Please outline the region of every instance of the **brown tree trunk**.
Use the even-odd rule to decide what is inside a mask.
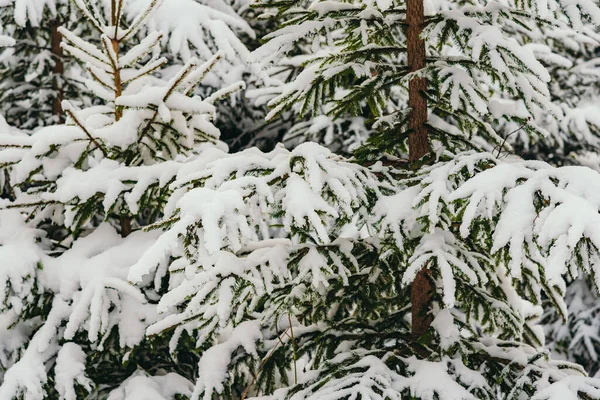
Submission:
[[[121,96],[123,88],[120,71],[119,65],[114,65],[113,75],[115,90],[115,99]],[[132,231],[132,217],[124,215],[120,215],[120,219],[121,237],[127,237]],[[112,39],[111,42],[115,53],[118,60],[119,54],[119,41],[115,39]],[[115,106],[115,120],[118,121],[122,118],[122,108],[118,106]],[[113,11],[115,6],[113,1]]]
[[[427,83],[424,78],[414,77],[409,81],[409,106],[411,110],[409,118],[409,158],[412,162],[418,160],[429,152],[429,148],[426,121],[427,123],[427,106],[426,99],[423,94],[427,87]],[[407,7],[406,18],[407,26],[407,49],[408,65],[410,72],[415,72],[425,67],[426,60],[425,45],[424,41],[420,36],[423,30],[425,20],[424,17],[424,11],[423,0],[407,0]]]
[[[409,158],[411,162],[417,161],[430,152],[427,128],[427,104],[424,93],[428,86],[425,78],[413,77],[409,83],[409,105],[411,109],[409,117]],[[433,287],[430,271],[425,266],[416,276],[411,286],[412,335],[416,338],[422,336],[431,324],[433,318],[430,312],[432,303]],[[423,30],[425,22],[423,0],[407,0],[406,20],[407,24],[407,54],[409,71],[414,72],[425,67],[426,59],[425,42],[420,36]]]
[[[114,82],[115,90],[115,99],[122,95],[122,84],[120,70],[118,66],[115,66],[113,73]],[[118,60],[119,54],[119,41],[113,38],[111,41],[115,53]],[[115,106],[115,118],[118,122],[122,116],[122,108],[118,106]]]
[[[53,100],[52,111],[54,115],[58,116],[58,123],[63,123],[65,119],[61,104],[64,97],[63,89],[64,69],[63,51],[60,45],[62,40],[62,36],[57,29],[62,25],[58,18],[51,22],[51,52],[53,56],[54,63],[53,74],[53,88],[56,92],[56,96]]]
[[[431,314],[431,309],[433,297],[432,295],[434,289],[430,270],[426,266],[419,271],[411,285],[411,302],[412,306],[411,310],[412,318],[412,335],[415,339],[421,337],[427,330],[432,323],[433,317]]]
[[[129,216],[122,215],[121,214],[120,219],[121,237],[126,237],[132,232],[132,228],[131,224],[132,220]]]

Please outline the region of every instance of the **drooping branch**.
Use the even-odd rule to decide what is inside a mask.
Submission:
[[[65,112],[73,121],[85,134],[88,138],[102,153],[104,157],[108,157],[108,153],[106,149],[100,143],[97,138],[95,138],[75,114],[72,107],[67,101],[62,102],[62,107]]]

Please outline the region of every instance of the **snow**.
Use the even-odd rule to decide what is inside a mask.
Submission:
[[[455,293],[456,287],[454,278],[455,270],[465,275],[473,285],[478,282],[478,274],[474,271],[481,270],[476,259],[460,254],[461,249],[456,244],[456,240],[450,232],[437,229],[432,233],[422,237],[418,246],[409,261],[410,265],[403,274],[402,281],[404,285],[411,284],[419,271],[424,268],[428,268],[429,264],[433,264],[439,269],[441,276],[441,286],[443,289],[443,302],[448,307],[453,307],[455,303]],[[460,256],[462,256],[467,259],[463,261]],[[473,263],[470,265],[466,262]]]
[[[85,361],[86,355],[79,345],[69,342],[64,344],[58,353],[56,360],[56,387],[62,399],[67,400],[77,400],[77,395],[74,388],[76,383],[81,385],[90,391],[91,387],[91,381],[85,376]]]
[[[133,47],[124,55],[119,58],[119,64],[120,68],[124,68],[132,65],[151,52],[152,50],[161,39],[163,37],[163,33],[159,32],[152,32],[143,39],[140,43]]]
[[[404,150],[391,149],[369,168],[303,138],[311,134],[345,151],[380,128],[405,133],[406,84],[415,74],[404,75],[405,53],[385,54],[386,46],[403,48],[402,30],[380,37],[397,43],[374,43],[374,32],[390,33],[401,25],[402,11],[390,0],[345,3],[327,0],[281,10],[281,26],[264,37],[268,42],[250,54],[243,39],[255,39],[254,30],[270,29],[269,24],[248,24],[247,1],[137,0],[127,2],[121,28],[104,23],[114,10],[74,0],[92,26],[62,30],[64,50],[85,64],[93,79],[86,84],[101,105],[79,109],[69,99],[63,102],[69,121],[32,132],[16,132],[0,119],[1,196],[0,207],[0,384],[0,399],[45,400],[49,383],[62,399],[74,400],[84,391],[113,400],[170,400],[178,396],[208,400],[246,389],[266,400],[419,399],[456,400],[498,396],[544,400],[600,396],[600,385],[578,366],[549,358],[540,324],[547,311],[546,298],[565,319],[574,307],[580,310],[568,351],[582,348],[597,362],[598,314],[569,283],[590,275],[600,287],[600,173],[584,167],[554,167],[547,163],[501,156],[502,135],[515,128],[519,137],[546,132],[562,146],[574,137],[585,148],[597,140],[596,95],[557,99],[555,67],[575,78],[597,74],[596,66],[564,55],[594,44],[588,21],[600,22],[600,10],[589,0],[547,0],[534,6],[492,2],[465,6],[436,0],[426,5],[432,21],[427,27],[428,67],[415,73],[429,79],[438,111],[428,119],[437,136],[490,151],[463,151],[461,146],[432,142],[435,163],[414,169],[395,168]],[[255,98],[258,107],[271,106],[267,119],[285,116],[279,130],[297,141],[291,150],[279,145],[268,153],[253,148],[231,153],[219,139],[223,113],[218,101],[247,86],[240,78],[248,71]],[[410,286],[425,267],[434,285],[431,331],[418,346],[409,341]],[[58,1],[16,0],[14,6],[16,24],[38,26],[57,13]],[[360,97],[359,116],[335,115],[337,105],[372,85],[382,100]],[[119,369],[114,382],[97,385],[99,359]],[[357,50],[385,55],[346,63],[348,54]],[[126,54],[118,54],[110,39],[129,40]],[[527,15],[547,19],[548,38],[534,23]],[[157,71],[172,59],[185,65]],[[206,77],[212,84],[194,92]],[[244,132],[243,121],[228,121]],[[1,35],[0,46],[14,43]],[[528,139],[514,147],[536,145]],[[98,28],[88,41],[88,28]],[[155,354],[166,362],[153,364]]]
[[[44,363],[55,355],[58,351],[57,334],[57,328],[60,324],[63,318],[68,314],[69,306],[61,300],[54,299],[51,310],[46,319],[46,323],[34,334],[25,351],[21,356],[19,360],[6,371],[0,390],[0,398],[11,398],[15,395],[21,395],[28,400],[40,400],[44,399],[46,393],[43,386],[47,381],[47,372]]]
[[[0,47],[7,47],[14,46],[16,42],[15,41],[14,39],[8,36],[4,35],[0,35]]]
[[[135,372],[116,389],[110,392],[106,400],[162,400],[173,399],[176,394],[187,396],[191,396],[193,385],[187,379],[175,373],[170,373],[159,376],[149,376],[141,370]]]
[[[49,13],[52,15],[56,15],[56,6],[54,0],[41,0],[36,1],[26,0],[14,0],[14,18],[16,23],[21,26],[25,26],[27,22],[30,22],[32,26],[39,26],[43,15],[47,8]]]
[[[34,296],[43,288],[36,288],[34,278],[40,269],[38,263],[45,261],[46,257],[36,243],[38,238],[42,238],[46,235],[40,230],[30,228],[23,221],[18,212],[5,210],[0,212],[0,257],[2,264],[0,271],[0,283],[7,289],[0,291],[0,310],[11,309],[19,315],[23,311],[24,302],[33,301]]]
[[[596,246],[600,245],[600,237],[596,229],[597,211],[600,204],[596,190],[592,190],[599,176],[593,171],[584,167],[567,167],[555,169],[543,164],[523,162],[519,164],[513,163],[502,164],[482,172],[466,182],[452,193],[451,199],[469,198],[461,227],[461,234],[469,235],[468,227],[476,217],[491,218],[495,215],[499,217],[494,234],[494,244],[491,251],[496,252],[508,245],[511,258],[510,273],[517,278],[521,276],[521,266],[525,261],[527,248],[537,245],[546,253],[546,274],[549,284],[558,286],[564,292],[563,275],[576,247],[584,237],[589,240]],[[534,205],[534,197],[536,193],[542,193],[548,203],[543,210],[535,210]],[[505,204],[500,213],[496,214],[501,203]],[[478,206],[485,199],[485,207]]]
[[[449,349],[453,345],[459,341],[460,337],[460,332],[454,323],[454,318],[451,313],[449,309],[444,309],[439,312],[435,317],[432,322],[431,326],[437,331],[440,337],[440,344],[443,349]]]
[[[231,360],[232,355],[237,348],[241,347],[249,354],[256,355],[255,342],[263,338],[259,326],[256,321],[246,321],[234,328],[229,337],[223,342],[213,346],[203,354],[199,361],[198,370],[199,379],[196,384],[192,398],[194,400],[200,399],[200,393],[204,393],[203,400],[210,400],[214,395],[223,392],[223,381],[227,378],[229,364]]]
[[[219,251],[227,242],[233,251],[239,250],[242,245],[241,238],[250,236],[250,229],[245,217],[246,209],[243,199],[239,192],[231,190],[226,190],[217,192],[204,188],[199,188],[190,191],[178,201],[179,212],[187,218],[200,221],[203,231],[203,237],[206,249],[209,254]]]
[[[179,54],[186,60],[192,57],[195,52],[205,59],[212,57],[211,47],[213,39],[218,50],[224,51],[230,60],[244,61],[249,52],[232,31],[246,34],[254,38],[255,33],[245,20],[238,15],[227,2],[222,1],[214,2],[202,2],[190,0],[164,0],[162,5],[150,16],[148,27],[150,31],[164,31],[167,35],[165,40],[170,51],[175,54]],[[150,0],[134,0],[126,3],[126,10],[129,15],[138,15],[148,4]],[[208,35],[204,32],[212,32]]]
[[[448,362],[448,364],[441,362],[432,362],[414,359],[410,361],[409,370],[415,374],[411,377],[406,379],[406,383],[400,382],[401,388],[408,387],[412,396],[425,399],[434,399],[436,394],[441,399],[454,399],[475,400],[477,398],[448,375],[448,366],[455,364],[461,365],[460,361]],[[484,387],[487,386],[487,382],[480,376],[465,368],[456,370],[459,379],[462,378],[461,372],[468,372],[468,375],[472,381],[468,383],[470,388],[472,389],[480,385]]]
[[[65,46],[69,49],[79,50],[83,56],[82,61],[89,62],[93,65],[96,65],[100,68],[106,68],[110,66],[110,60],[105,53],[92,44],[80,38],[75,34],[62,26],[59,31],[62,36],[73,45]]]
[[[321,243],[327,244],[330,240],[326,232],[326,229],[318,213],[328,214],[335,219],[338,215],[337,211],[332,207],[318,195],[312,191],[310,184],[295,174],[292,174],[288,181],[285,196],[282,200],[283,207],[286,211],[284,222],[286,229],[290,229],[292,225],[296,224],[302,226],[305,222],[305,218],[315,228],[318,238]]]
[[[122,327],[120,342],[123,346],[130,346],[141,341],[146,326],[135,321],[152,321],[154,314],[151,306],[145,306],[146,301],[143,295],[126,281],[128,269],[152,243],[157,233],[135,232],[125,239],[121,238],[113,228],[107,225],[102,225],[83,240],[78,241],[74,247],[56,259],[55,264],[50,264],[48,268],[58,268],[58,273],[52,274],[54,278],[59,280],[49,282],[57,293],[61,293],[64,298],[73,302],[72,310],[65,329],[64,338],[71,339],[79,328],[86,323],[89,339],[93,342],[97,341],[101,333],[109,332],[113,326]],[[109,307],[115,307],[111,318],[107,312]],[[99,248],[97,243],[101,243],[105,248]],[[129,297],[136,300],[129,303]]]
[[[592,398],[600,396],[600,386],[597,380],[576,376],[569,376],[542,389],[532,397],[532,400],[557,400],[561,399],[570,400],[577,400],[583,394]]]

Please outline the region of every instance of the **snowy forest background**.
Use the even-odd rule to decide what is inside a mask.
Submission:
[[[0,400],[77,399],[144,400],[189,399],[334,400],[457,399],[600,399],[600,4],[591,0],[0,0]]]

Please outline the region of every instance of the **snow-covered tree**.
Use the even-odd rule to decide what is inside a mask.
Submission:
[[[514,151],[528,158],[547,161],[555,165],[586,165],[599,171],[598,155],[600,151],[598,108],[598,66],[597,54],[600,44],[599,39],[593,27],[584,27],[580,33],[568,35],[559,33],[545,35],[536,47],[537,52],[548,68],[552,79],[549,88],[552,100],[564,111],[561,119],[539,118],[550,133],[547,137],[532,143],[517,142]],[[597,376],[600,367],[597,354],[600,349],[600,327],[597,323],[597,312],[600,302],[593,279],[570,279],[566,299],[569,316],[567,325],[549,306],[544,319],[548,345],[554,352],[580,364],[585,367],[589,374]],[[555,54],[558,46],[566,50],[559,55]]]
[[[359,146],[364,143],[373,132],[373,113],[364,99],[358,99],[353,109],[354,115],[346,110],[336,112],[332,103],[346,95],[346,87],[359,83],[360,79],[348,78],[342,86],[331,85],[325,89],[326,93],[321,93],[321,98],[317,99],[311,93],[309,103],[291,101],[286,108],[276,108],[265,116],[270,125],[288,127],[278,137],[289,149],[306,141],[314,141],[322,144],[339,154],[349,155]],[[279,100],[282,94],[297,87],[299,82],[310,80],[319,73],[316,66],[305,67],[312,58],[309,54],[318,46],[323,45],[324,49],[320,49],[314,57],[319,57],[329,51],[321,36],[310,38],[303,38],[290,45],[294,46],[287,51],[286,55],[275,64],[270,65],[268,71],[270,77],[269,84],[248,90],[248,94],[258,106],[271,105]],[[406,99],[397,90],[389,93],[387,100],[391,106],[399,102],[404,104]],[[285,22],[285,18],[275,15],[269,15],[276,25]],[[270,33],[264,37],[271,37]]]
[[[10,124],[28,130],[63,121],[64,115],[61,108],[62,99],[67,98],[81,106],[88,106],[96,99],[84,85],[86,72],[76,60],[63,52],[60,46],[61,36],[58,27],[63,26],[85,39],[97,44],[93,28],[79,13],[71,0],[13,0],[0,5],[0,27],[17,39],[17,45],[0,55],[0,99],[2,106],[0,110]],[[203,83],[196,88],[199,94],[208,96],[222,87],[243,79],[249,83],[262,82],[262,71],[245,63],[255,39],[254,31],[241,15],[249,8],[242,2],[190,0],[166,0],[138,33],[138,39],[142,39],[148,32],[159,31],[164,33],[160,43],[161,54],[169,60],[171,67],[162,71],[162,77],[168,81],[176,71],[190,59],[194,57],[206,61],[218,52],[222,52],[222,61],[211,70]],[[234,143],[242,130],[262,130],[265,111],[252,105],[240,91],[219,104],[219,113],[224,115],[217,124],[223,128],[227,141]],[[130,21],[150,4],[148,0],[136,0],[128,3],[123,11],[124,18]],[[93,3],[101,15],[108,17],[111,1],[105,0]]]
[[[161,7],[148,21],[147,30],[159,30],[165,32],[165,36],[161,42],[163,53],[174,67],[185,63],[193,56],[205,61],[218,52],[222,52],[223,58],[209,73],[203,83],[196,88],[196,93],[204,97],[209,96],[224,85],[243,80],[249,89],[259,86],[270,86],[272,78],[258,66],[247,63],[250,51],[258,46],[258,40],[254,28],[261,29],[260,24],[251,24],[254,11],[250,8],[247,0],[166,0]],[[239,149],[257,144],[263,147],[272,147],[285,128],[265,124],[264,117],[268,111],[263,105],[256,106],[253,100],[247,98],[245,89],[231,94],[217,105],[217,112],[219,116],[215,122],[221,132],[221,139],[234,149]],[[127,5],[126,12],[131,15],[135,15],[147,4],[149,0],[134,0]],[[162,77],[169,79],[171,70],[166,70]],[[142,30],[140,34],[145,35],[146,30]]]
[[[513,146],[513,150],[505,150],[503,154],[514,153],[526,158],[546,161],[554,165],[587,165],[597,170],[599,165],[597,155],[600,150],[598,110],[598,62],[597,55],[600,44],[600,39],[594,26],[583,24],[577,31],[542,25],[539,30],[518,36],[520,43],[530,48],[543,65],[547,68],[551,79],[548,86],[551,101],[563,111],[559,119],[542,114],[536,117],[538,123],[548,132],[546,136],[538,138],[528,138],[514,125],[508,127],[503,134]],[[571,279],[567,291],[567,304],[569,312],[569,320],[566,326],[558,314],[549,309],[545,317],[548,344],[551,349],[582,365],[592,375],[597,374],[599,368],[597,354],[600,349],[599,335],[600,329],[594,322],[595,310],[600,303],[592,279]],[[504,26],[514,32],[520,32],[514,27]],[[586,281],[590,286],[585,289]]]
[[[130,271],[131,280],[142,282],[168,256],[176,259],[170,270],[182,273],[158,304],[167,317],[148,329],[153,335],[173,327],[177,333],[195,331],[201,345],[210,347],[201,356],[195,394],[207,399],[219,392],[225,398],[263,393],[264,398],[496,398],[594,398],[600,395],[599,382],[576,374],[577,367],[548,359],[539,320],[545,295],[566,318],[564,275],[585,271],[595,277],[598,255],[596,230],[598,174],[586,168],[555,168],[545,163],[499,159],[491,153],[460,152],[471,147],[492,149],[506,142],[496,130],[513,123],[530,136],[547,132],[536,117],[545,113],[559,115],[562,111],[551,102],[546,84],[551,77],[532,51],[497,28],[500,23],[517,23],[524,29],[537,30],[542,23],[571,29],[561,18],[563,11],[575,28],[582,17],[599,18],[594,3],[493,3],[440,7],[425,21],[422,1],[402,3],[274,2],[290,21],[255,55],[256,59],[275,60],[307,36],[329,47],[315,54],[310,66],[273,102],[275,114],[295,104],[309,110],[329,101],[334,112],[359,112],[363,100],[378,114],[381,130],[360,153],[369,160],[384,152],[392,154],[369,170],[348,164],[329,165],[330,153],[310,144],[299,146],[284,168],[252,160],[238,170],[214,164],[214,172],[193,172],[189,178],[177,178],[182,188],[175,196],[168,230]],[[406,88],[410,108],[388,109],[389,92]],[[336,88],[350,82],[343,97],[332,97]],[[409,161],[393,158],[409,152]],[[280,228],[274,236],[267,228]],[[246,153],[237,165],[251,157]]]
[[[80,110],[64,101],[69,125],[47,127],[30,136],[0,136],[0,165],[8,172],[11,197],[3,201],[0,229],[0,276],[6,288],[1,299],[0,362],[0,398],[219,399],[511,399],[600,399],[600,381],[587,376],[580,365],[550,358],[540,323],[545,298],[566,318],[566,279],[586,276],[600,284],[600,174],[586,167],[560,167],[468,148],[492,148],[505,142],[498,132],[509,123],[521,123],[530,136],[545,130],[536,117],[545,112],[561,113],[551,100],[545,83],[550,75],[531,50],[495,27],[516,20],[523,29],[537,29],[540,23],[570,28],[561,18],[575,25],[584,16],[600,22],[600,10],[584,0],[535,3],[475,2],[434,8],[425,22],[423,2],[276,2],[287,23],[253,56],[270,62],[294,47],[294,41],[314,35],[316,56],[273,103],[277,114],[288,106],[321,107],[324,101],[345,116],[370,106],[379,130],[359,153],[366,165],[351,161],[315,143],[304,143],[289,151],[281,145],[266,153],[254,148],[228,154],[212,121],[216,100],[241,87],[236,82],[206,97],[193,96],[193,89],[223,55],[219,53],[203,64],[192,58],[167,83],[151,75],[167,62],[152,51],[162,34],[149,32],[138,44],[127,46],[159,4],[152,2],[128,23],[122,14],[125,4],[116,0],[107,19],[82,0],[77,5],[99,34],[97,46],[62,28],[66,51],[83,61],[93,80],[88,84],[103,104]],[[409,105],[387,104],[391,92]]]
[[[156,289],[136,289],[127,282],[128,268],[136,262],[158,234],[142,232],[139,228],[160,219],[169,192],[168,185],[185,161],[205,152],[220,154],[227,147],[218,140],[219,132],[212,122],[215,112],[214,102],[243,86],[239,81],[203,99],[190,93],[224,55],[218,54],[203,63],[192,57],[168,82],[154,76],[168,61],[154,51],[163,33],[151,32],[137,44],[129,43],[160,4],[154,0],[127,24],[124,14],[124,1],[114,1],[108,20],[89,3],[76,1],[81,14],[96,30],[97,44],[87,42],[65,27],[58,28],[64,39],[63,50],[81,61],[91,77],[87,84],[97,97],[96,106],[78,110],[68,99],[61,104],[67,115],[67,124],[42,128],[31,134],[3,134],[0,140],[0,164],[7,170],[11,195],[0,204],[6,209],[0,217],[0,280],[2,284],[0,303],[0,398],[48,399],[156,397],[167,398],[191,392],[189,379],[197,361],[197,352],[192,345],[182,350],[178,361],[172,360],[165,337],[150,338],[145,336],[145,328],[158,319],[154,304],[164,289],[158,281]],[[172,365],[176,367],[171,373],[161,373]]]
[[[4,50],[0,56],[0,112],[6,119],[9,124],[25,129],[31,129],[64,121],[61,102],[65,96],[84,101],[86,91],[81,71],[69,58],[65,57],[60,47],[61,37],[57,27],[64,25],[77,30],[79,34],[85,36],[89,30],[89,26],[77,19],[69,0],[48,1],[16,0],[3,3],[0,8],[0,25],[3,31],[16,40],[15,46]]]
[[[574,364],[550,360],[542,345],[544,336],[536,320],[541,313],[542,294],[552,297],[558,310],[564,312],[564,273],[576,275],[579,268],[594,275],[598,252],[594,250],[597,204],[589,183],[600,184],[600,175],[584,167],[555,168],[541,162],[502,161],[487,153],[466,153],[412,174],[381,167],[374,171],[347,162],[315,144],[303,144],[291,152],[280,148],[269,154],[249,150],[180,172],[173,186],[178,188],[166,210],[173,215],[159,225],[168,228],[128,273],[130,281],[142,282],[162,276],[161,265],[172,257],[170,291],[161,298],[157,309],[166,316],[146,331],[152,336],[173,328],[173,348],[176,352],[180,337],[194,337],[201,352],[194,398],[235,398],[261,394],[263,399],[343,399],[351,397],[444,399],[471,398],[597,398],[600,382],[589,378]],[[414,333],[415,280],[423,269],[432,286],[432,318],[421,336]],[[278,235],[268,233],[279,225]]]
[[[548,311],[544,316],[544,326],[549,346],[554,353],[565,357],[583,366],[590,376],[599,377],[600,363],[598,356],[600,336],[599,314],[600,310],[600,302],[593,282],[580,278],[575,280],[568,285],[565,299],[569,313],[568,323],[564,323],[552,308],[548,306]]]
[[[515,145],[514,152],[527,158],[543,159],[556,165],[567,165],[580,164],[585,161],[587,154],[596,152],[599,147],[598,135],[600,123],[595,113],[598,90],[598,66],[597,53],[600,47],[600,38],[594,26],[582,25],[577,31],[551,26],[543,26],[527,35],[521,35],[520,42],[532,50],[535,55],[548,70],[551,80],[548,86],[551,101],[562,111],[560,118],[550,118],[545,114],[536,116],[537,121],[548,133],[542,138],[528,138],[519,131],[519,127],[511,126],[512,135],[506,139]]]

